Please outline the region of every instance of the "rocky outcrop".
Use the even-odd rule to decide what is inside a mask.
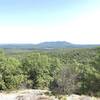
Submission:
[[[16,98],[16,100],[50,100],[50,97],[45,95],[44,96],[45,92],[46,92],[48,91],[40,90],[33,90],[31,91],[26,91],[25,93],[25,91],[19,94]]]
[[[24,91],[19,91],[11,93],[7,94],[9,93],[0,93],[0,100],[100,100],[100,98],[91,97],[83,95],[81,96],[73,94],[74,95],[67,96],[63,96],[63,95],[59,97],[56,98],[55,96],[51,96],[47,95],[48,93],[47,92],[49,91],[43,90],[22,90]]]
[[[83,95],[82,96],[76,95],[73,94],[73,95],[68,96],[67,100],[100,100],[100,98],[91,97]]]
[[[49,96],[41,95],[37,95],[27,94],[23,94],[25,95],[20,95],[16,97],[16,100],[50,100],[50,97]]]
[[[0,93],[0,100],[50,100],[50,97],[45,95],[44,95],[46,91],[47,93],[47,90],[22,90],[24,91],[20,91],[9,93],[10,94],[6,93]]]

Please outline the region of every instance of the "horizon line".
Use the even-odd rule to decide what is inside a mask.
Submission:
[[[66,41],[62,41],[58,40],[59,41],[54,40],[56,41],[45,41],[36,43],[30,42],[14,42],[4,43],[0,43],[0,45],[37,45],[43,43],[47,43],[52,42],[50,43],[57,42],[64,42],[74,45],[100,45],[100,43],[74,43]]]

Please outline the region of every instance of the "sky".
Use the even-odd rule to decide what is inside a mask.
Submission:
[[[32,43],[34,44],[47,41],[65,41],[77,44],[100,44],[100,0],[0,0],[0,44],[5,43]]]

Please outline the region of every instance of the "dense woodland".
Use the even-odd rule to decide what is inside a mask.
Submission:
[[[48,89],[52,91],[53,93],[62,94],[70,94],[74,93],[79,94],[91,95],[100,96],[100,48],[84,49],[79,49],[73,48],[75,49],[62,49],[42,50],[32,50],[28,51],[28,50],[22,52],[22,50],[0,50],[0,90],[11,90],[31,88],[36,89]]]

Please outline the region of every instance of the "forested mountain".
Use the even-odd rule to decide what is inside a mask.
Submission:
[[[55,42],[45,42],[35,45],[36,48],[49,49],[62,48],[89,48],[93,47],[100,46],[100,45],[86,45],[74,44],[64,41],[57,41]]]
[[[63,48],[91,48],[95,47],[100,46],[99,44],[97,45],[83,45],[73,44],[68,42],[62,41],[57,41],[53,42],[44,42],[37,44],[0,44],[0,48],[6,48],[6,49],[11,48],[15,48],[19,49],[17,48],[22,49],[34,49],[32,48],[37,49],[50,49]]]

